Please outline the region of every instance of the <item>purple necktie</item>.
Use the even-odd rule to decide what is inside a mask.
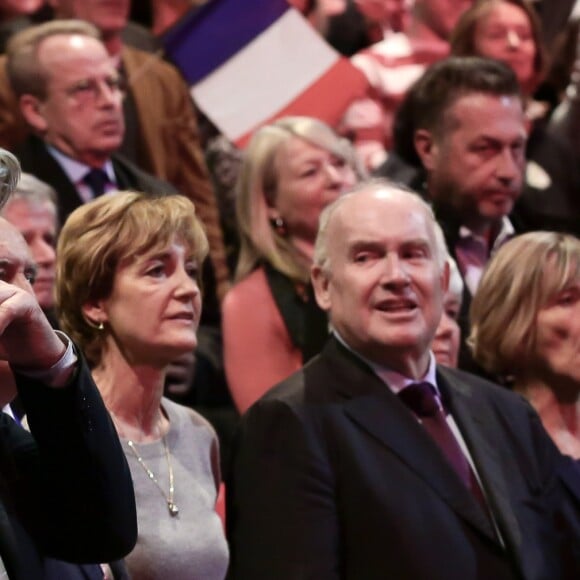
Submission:
[[[83,182],[90,188],[95,198],[101,196],[105,191],[106,187],[109,182],[108,176],[104,170],[100,169],[93,168],[85,174],[83,178]]]
[[[399,397],[408,408],[420,419],[423,426],[440,448],[448,461],[457,473],[465,485],[488,514],[488,506],[482,491],[470,465],[460,447],[446,420],[445,414],[438,402],[436,393],[433,387],[427,382],[411,384],[400,392]]]

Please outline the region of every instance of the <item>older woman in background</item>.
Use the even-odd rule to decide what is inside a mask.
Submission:
[[[309,280],[309,273],[320,212],[346,189],[354,184],[360,174],[351,147],[322,122],[308,117],[288,117],[261,128],[253,137],[247,150],[238,183],[237,213],[241,240],[241,248],[236,274],[237,282],[223,303],[223,329],[225,370],[230,389],[238,410],[243,412],[272,386],[294,372],[319,351],[327,336],[327,322],[325,314],[316,306]]]
[[[470,338],[475,359],[486,370],[497,375],[511,377],[514,389],[526,397],[538,413],[545,428],[561,451],[580,463],[580,241],[574,237],[548,232],[533,232],[515,238],[502,247],[490,263],[482,279],[471,306],[472,332]]]
[[[190,201],[182,196],[152,197],[138,193],[123,192],[100,198],[77,209],[64,224],[58,245],[57,301],[62,327],[80,346],[91,366],[93,376],[116,426],[131,469],[136,494],[139,534],[137,546],[125,561],[134,580],[176,578],[223,579],[227,570],[228,554],[221,523],[214,509],[220,478],[216,435],[205,420],[195,413],[162,397],[165,374],[170,363],[179,356],[194,349],[197,343],[196,333],[201,311],[201,299],[198,281],[200,268],[208,250],[207,240]]]

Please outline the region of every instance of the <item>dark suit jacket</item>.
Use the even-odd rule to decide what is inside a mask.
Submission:
[[[42,140],[31,135],[22,145],[13,149],[13,153],[18,157],[23,171],[30,173],[52,186],[57,192],[59,208],[59,215],[62,224],[73,210],[82,205],[83,201],[79,196],[75,186],[70,180],[60,165],[48,151]],[[154,194],[178,193],[174,187],[144,172],[127,160],[120,156],[114,154],[111,158],[119,190],[129,189]]]
[[[553,518],[560,507],[561,490],[556,467],[560,456],[530,406],[519,396],[466,373],[440,368],[437,381],[472,455],[505,544],[503,549],[482,510],[413,415],[367,366],[332,338],[319,357],[268,393],[244,416],[234,458],[234,468],[228,486],[228,533],[232,544],[231,577],[245,579],[311,579],[483,580],[515,578],[554,580],[574,576],[561,569],[560,542]]]
[[[37,381],[16,375],[18,390],[27,414],[31,434],[17,426],[6,414],[0,414],[0,554],[11,580],[34,580],[52,577],[45,565],[45,556],[78,563],[111,561],[123,557],[134,547],[137,535],[135,503],[130,472],[114,427],[83,361],[71,384],[63,389],[48,388]]]

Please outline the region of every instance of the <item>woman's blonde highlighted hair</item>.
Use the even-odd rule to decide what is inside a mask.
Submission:
[[[517,237],[505,244],[491,260],[481,280],[470,309],[471,331],[468,341],[476,361],[489,372],[501,375],[520,375],[526,372],[535,353],[537,332],[536,321],[538,312],[542,308],[571,282],[580,279],[580,240],[570,235],[548,232],[531,232]]]
[[[347,162],[359,177],[364,173],[356,160],[353,149],[345,139],[341,139],[333,130],[324,123],[316,119],[308,117],[286,117],[259,129],[252,138],[246,152],[237,184],[237,215],[240,237],[240,250],[235,279],[240,280],[254,270],[262,260],[271,264],[275,269],[296,281],[305,282],[309,281],[309,272],[290,243],[271,226],[268,211],[277,196],[279,152],[288,141],[296,137],[332,153]]]
[[[71,214],[62,228],[57,247],[56,303],[61,327],[78,344],[92,366],[97,364],[100,358],[106,334],[85,318],[82,307],[90,302],[108,298],[111,293],[118,267],[135,256],[151,251],[165,249],[175,238],[186,246],[200,265],[208,254],[208,242],[200,221],[196,215],[193,203],[182,195],[154,196],[142,193],[125,191],[103,196],[78,208]]]

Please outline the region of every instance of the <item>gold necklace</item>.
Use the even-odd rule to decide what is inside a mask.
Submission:
[[[173,517],[178,516],[179,512],[178,506],[174,503],[174,476],[169,449],[166,440],[164,435],[162,439],[164,446],[166,458],[168,466],[169,478],[169,494],[166,496],[164,491],[153,472],[151,470],[146,464],[138,452],[134,443],[132,440],[127,440],[127,444],[132,452],[135,456],[139,464],[144,470],[149,478],[158,488],[166,501],[169,513]]]

